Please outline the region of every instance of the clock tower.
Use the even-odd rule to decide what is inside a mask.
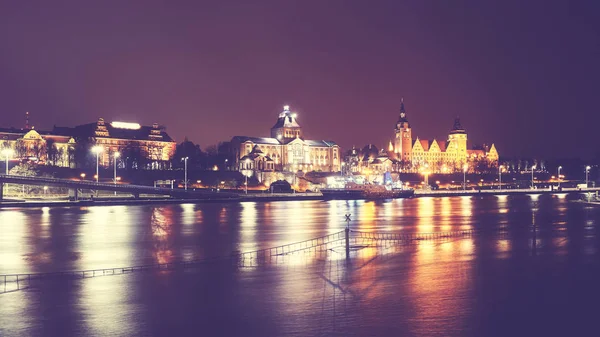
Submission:
[[[406,116],[405,106],[402,98],[401,102],[399,118],[395,126],[394,154],[396,159],[404,161],[407,163],[411,163],[412,149],[412,137],[411,128]]]

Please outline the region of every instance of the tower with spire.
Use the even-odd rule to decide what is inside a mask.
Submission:
[[[402,97],[401,101],[399,118],[395,126],[395,136],[393,148],[394,156],[397,160],[401,160],[410,163],[412,155],[412,131],[410,125],[406,116],[406,112],[403,99]]]
[[[454,122],[453,128],[449,132],[448,140],[449,148],[455,157],[454,160],[462,163],[466,163],[467,159],[467,133],[460,123],[460,119],[458,115]]]

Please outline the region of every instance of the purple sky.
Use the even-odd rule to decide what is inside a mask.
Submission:
[[[399,0],[209,1],[103,1],[4,1],[0,3],[0,125],[22,127],[25,110],[31,113],[32,124],[43,130],[55,125],[74,125],[96,121],[98,117],[149,124],[159,121],[178,142],[186,136],[203,147],[238,135],[267,136],[284,104],[290,104],[309,138],[334,140],[345,148],[372,143],[382,147],[392,135],[401,97],[404,98],[414,137],[444,139],[458,114],[474,143],[495,143],[501,155],[555,157],[596,155],[597,151],[598,101],[600,70],[600,1],[403,1]]]

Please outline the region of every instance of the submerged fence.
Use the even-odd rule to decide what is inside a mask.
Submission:
[[[83,279],[93,277],[126,274],[136,272],[184,269],[219,261],[231,261],[241,266],[252,265],[263,262],[268,262],[274,258],[300,252],[320,252],[327,251],[340,247],[345,247],[346,257],[350,259],[350,248],[362,248],[383,243],[387,245],[416,243],[425,240],[438,240],[473,236],[478,231],[471,229],[452,232],[420,233],[409,234],[401,233],[365,232],[346,229],[346,230],[324,236],[298,242],[247,252],[235,252],[229,256],[223,256],[194,260],[155,264],[121,267],[59,272],[11,274],[0,275],[0,293],[22,289],[30,286],[32,282],[55,279]]]

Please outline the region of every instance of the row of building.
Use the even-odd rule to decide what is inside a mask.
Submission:
[[[472,170],[481,164],[496,166],[498,162],[498,153],[494,145],[475,148],[469,147],[467,133],[457,117],[447,137],[442,140],[413,138],[412,129],[402,100],[398,119],[394,127],[394,134],[386,149],[378,149],[372,144],[359,149],[353,148],[343,153],[339,145],[329,140],[311,140],[305,139],[303,130],[289,106],[284,106],[270,132],[270,137],[235,136],[230,141],[231,157],[235,160],[234,167],[247,176],[256,176],[261,180],[270,181],[295,175],[300,172],[335,172],[373,174],[380,174],[384,172],[415,172],[450,173],[467,169]],[[16,160],[28,160],[66,167],[77,167],[77,152],[89,153],[89,149],[94,146],[100,146],[99,163],[103,166],[112,165],[116,152],[135,153],[145,159],[142,168],[155,169],[168,169],[175,154],[176,143],[166,132],[165,128],[158,125],[142,126],[136,123],[113,122],[109,123],[100,118],[96,122],[72,127],[55,127],[50,131],[37,130],[27,124],[23,129],[0,129],[0,149],[11,148]]]
[[[97,122],[71,127],[55,126],[51,131],[37,130],[27,122],[24,128],[0,128],[0,151],[7,154],[4,150],[9,149],[13,160],[26,161],[74,168],[81,161],[92,155],[89,151],[96,146],[103,150],[98,155],[99,163],[102,167],[112,165],[116,152],[123,153],[141,158],[145,168],[170,168],[170,161],[175,152],[176,142],[166,133],[164,128],[156,124],[149,126],[142,126],[136,123],[113,122],[108,124],[100,117]]]
[[[295,114],[291,112],[289,106],[284,107],[271,131],[271,137],[267,138],[236,136],[232,140],[237,166],[246,175],[264,176],[264,172],[275,172],[292,173],[312,171],[371,174],[376,175],[386,172],[401,172],[448,173],[466,170],[472,171],[482,167],[498,166],[499,155],[494,144],[490,146],[470,147],[466,131],[457,117],[446,139],[442,140],[427,140],[413,137],[411,125],[408,120],[406,110],[402,99],[398,119],[395,125],[393,138],[386,149],[379,149],[371,144],[361,149],[353,148],[342,154],[339,146],[333,141],[304,139],[302,128],[298,123]]]

